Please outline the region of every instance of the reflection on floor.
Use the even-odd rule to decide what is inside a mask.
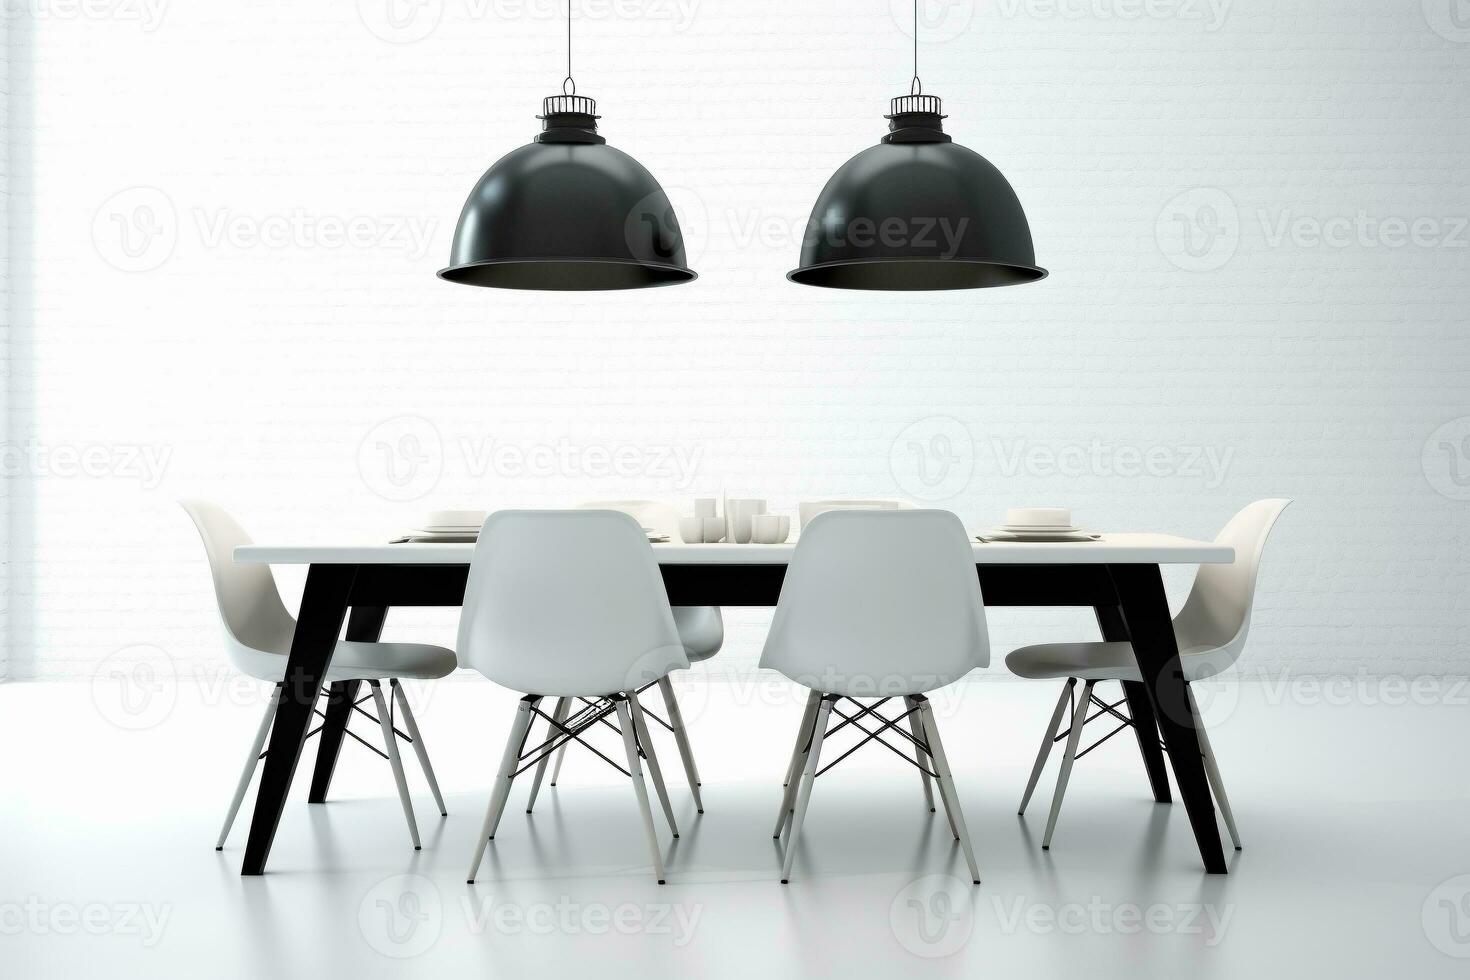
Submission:
[[[0,744],[6,746],[0,818],[0,973],[17,977],[363,976],[386,967],[419,976],[564,976],[583,966],[614,976],[896,977],[912,971],[989,976],[1464,976],[1470,944],[1470,766],[1463,757],[1470,688],[1452,681],[1400,700],[1356,679],[1333,698],[1308,683],[1222,685],[1203,701],[1247,849],[1230,855],[1230,876],[1204,876],[1183,807],[1153,804],[1134,741],[1124,733],[1077,764],[1051,852],[1038,849],[1057,765],[1054,756],[1025,819],[1014,813],[1055,696],[1055,685],[978,681],[934,696],[985,882],[972,889],[942,815],[927,812],[916,772],[877,747],[856,754],[817,783],[791,885],[777,884],[781,848],[769,835],[802,695],[762,674],[738,682],[681,685],[708,812],[696,816],[670,739],[658,740],[683,836],[672,842],[659,818],[670,884],[652,881],[630,786],[586,750],[570,754],[558,787],[544,789],[534,817],[523,813],[528,780],[520,783],[475,887],[462,881],[513,709],[513,697],[468,677],[410,689],[451,813],[441,820],[414,765],[408,765],[425,849],[412,850],[386,764],[349,740],[328,805],[308,806],[300,773],[264,878],[238,876],[254,790],[223,853],[212,844],[263,702],[253,685],[161,681],[142,698],[110,682],[0,684]]]

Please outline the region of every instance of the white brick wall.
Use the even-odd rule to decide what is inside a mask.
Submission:
[[[652,168],[679,203],[702,279],[690,287],[623,294],[522,295],[457,287],[436,281],[462,200],[486,165],[536,132],[535,111],[562,78],[561,29],[544,0],[406,0],[408,43],[382,41],[384,0],[320,3],[123,0],[82,10],[64,0],[36,0],[11,24],[9,468],[12,660],[18,674],[85,675],[99,659],[136,644],[158,645],[186,667],[219,656],[198,540],[172,501],[185,493],[219,497],[264,539],[384,537],[434,506],[552,505],[581,498],[761,493],[783,509],[814,496],[895,496],[918,489],[906,444],[958,428],[943,504],[978,524],[1019,503],[1069,504],[1087,525],[1211,535],[1240,504],[1270,494],[1297,498],[1268,553],[1252,660],[1312,669],[1468,670],[1470,494],[1450,465],[1470,468],[1470,232],[1470,32],[1448,16],[1458,0],[1216,0],[1015,0],[937,5],[920,66],[928,90],[945,96],[949,131],[1003,168],[1025,203],[1049,281],[1020,289],[939,295],[850,295],[784,283],[808,207],[830,171],[881,134],[887,97],[907,89],[909,39],[887,1],[587,0],[575,41],[579,89],[600,99],[604,134]],[[1082,612],[994,613],[995,646],[1094,634]],[[427,455],[419,500],[394,502],[374,442],[419,434]],[[568,463],[534,475],[483,465],[487,446],[567,448]],[[733,612],[729,664],[754,660],[766,614]],[[449,641],[453,613],[395,614],[390,633]],[[588,449],[625,449],[644,461],[633,475],[585,476]],[[656,462],[668,450],[698,461],[687,482]],[[368,244],[322,242],[334,223],[351,222]],[[283,223],[300,226],[272,244],[249,238]],[[1215,452],[1220,472],[1190,465],[1201,449]],[[1391,247],[1399,221],[1419,242]],[[29,440],[48,456],[16,456]]]

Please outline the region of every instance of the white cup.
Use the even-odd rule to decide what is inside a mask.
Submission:
[[[727,504],[727,530],[726,539],[742,544],[751,542],[751,518],[766,511],[766,501],[762,499],[746,498],[729,500]]]
[[[678,526],[681,539],[687,544],[694,544],[701,543],[704,539],[704,519],[697,517],[681,518]]]
[[[717,501],[713,498],[696,498],[694,502],[694,516],[700,518],[712,518],[716,516],[717,512]]]
[[[758,544],[779,544],[785,542],[790,532],[791,518],[787,516],[767,514],[752,515],[751,521],[752,529],[752,540]]]
[[[704,543],[718,543],[725,537],[726,528],[725,519],[717,517],[698,518],[702,524],[702,539]]]

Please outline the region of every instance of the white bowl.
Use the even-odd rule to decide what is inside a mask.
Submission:
[[[752,529],[751,540],[758,544],[780,544],[786,541],[790,532],[791,518],[788,516],[764,514],[753,516],[751,520]]]
[[[430,512],[424,527],[431,528],[464,528],[469,527],[478,528],[482,526],[487,517],[487,512],[483,510],[444,510]]]
[[[1069,509],[1061,508],[1013,508],[1007,510],[1005,524],[1013,526],[1040,527],[1071,527],[1071,513]]]

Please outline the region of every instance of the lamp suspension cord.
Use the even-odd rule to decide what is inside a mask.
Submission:
[[[576,87],[572,74],[572,0],[566,0],[567,8],[567,73],[562,85],[563,95],[575,95]]]
[[[913,75],[911,83],[911,95],[918,95],[922,93],[922,83],[918,71],[918,0],[913,1]]]

